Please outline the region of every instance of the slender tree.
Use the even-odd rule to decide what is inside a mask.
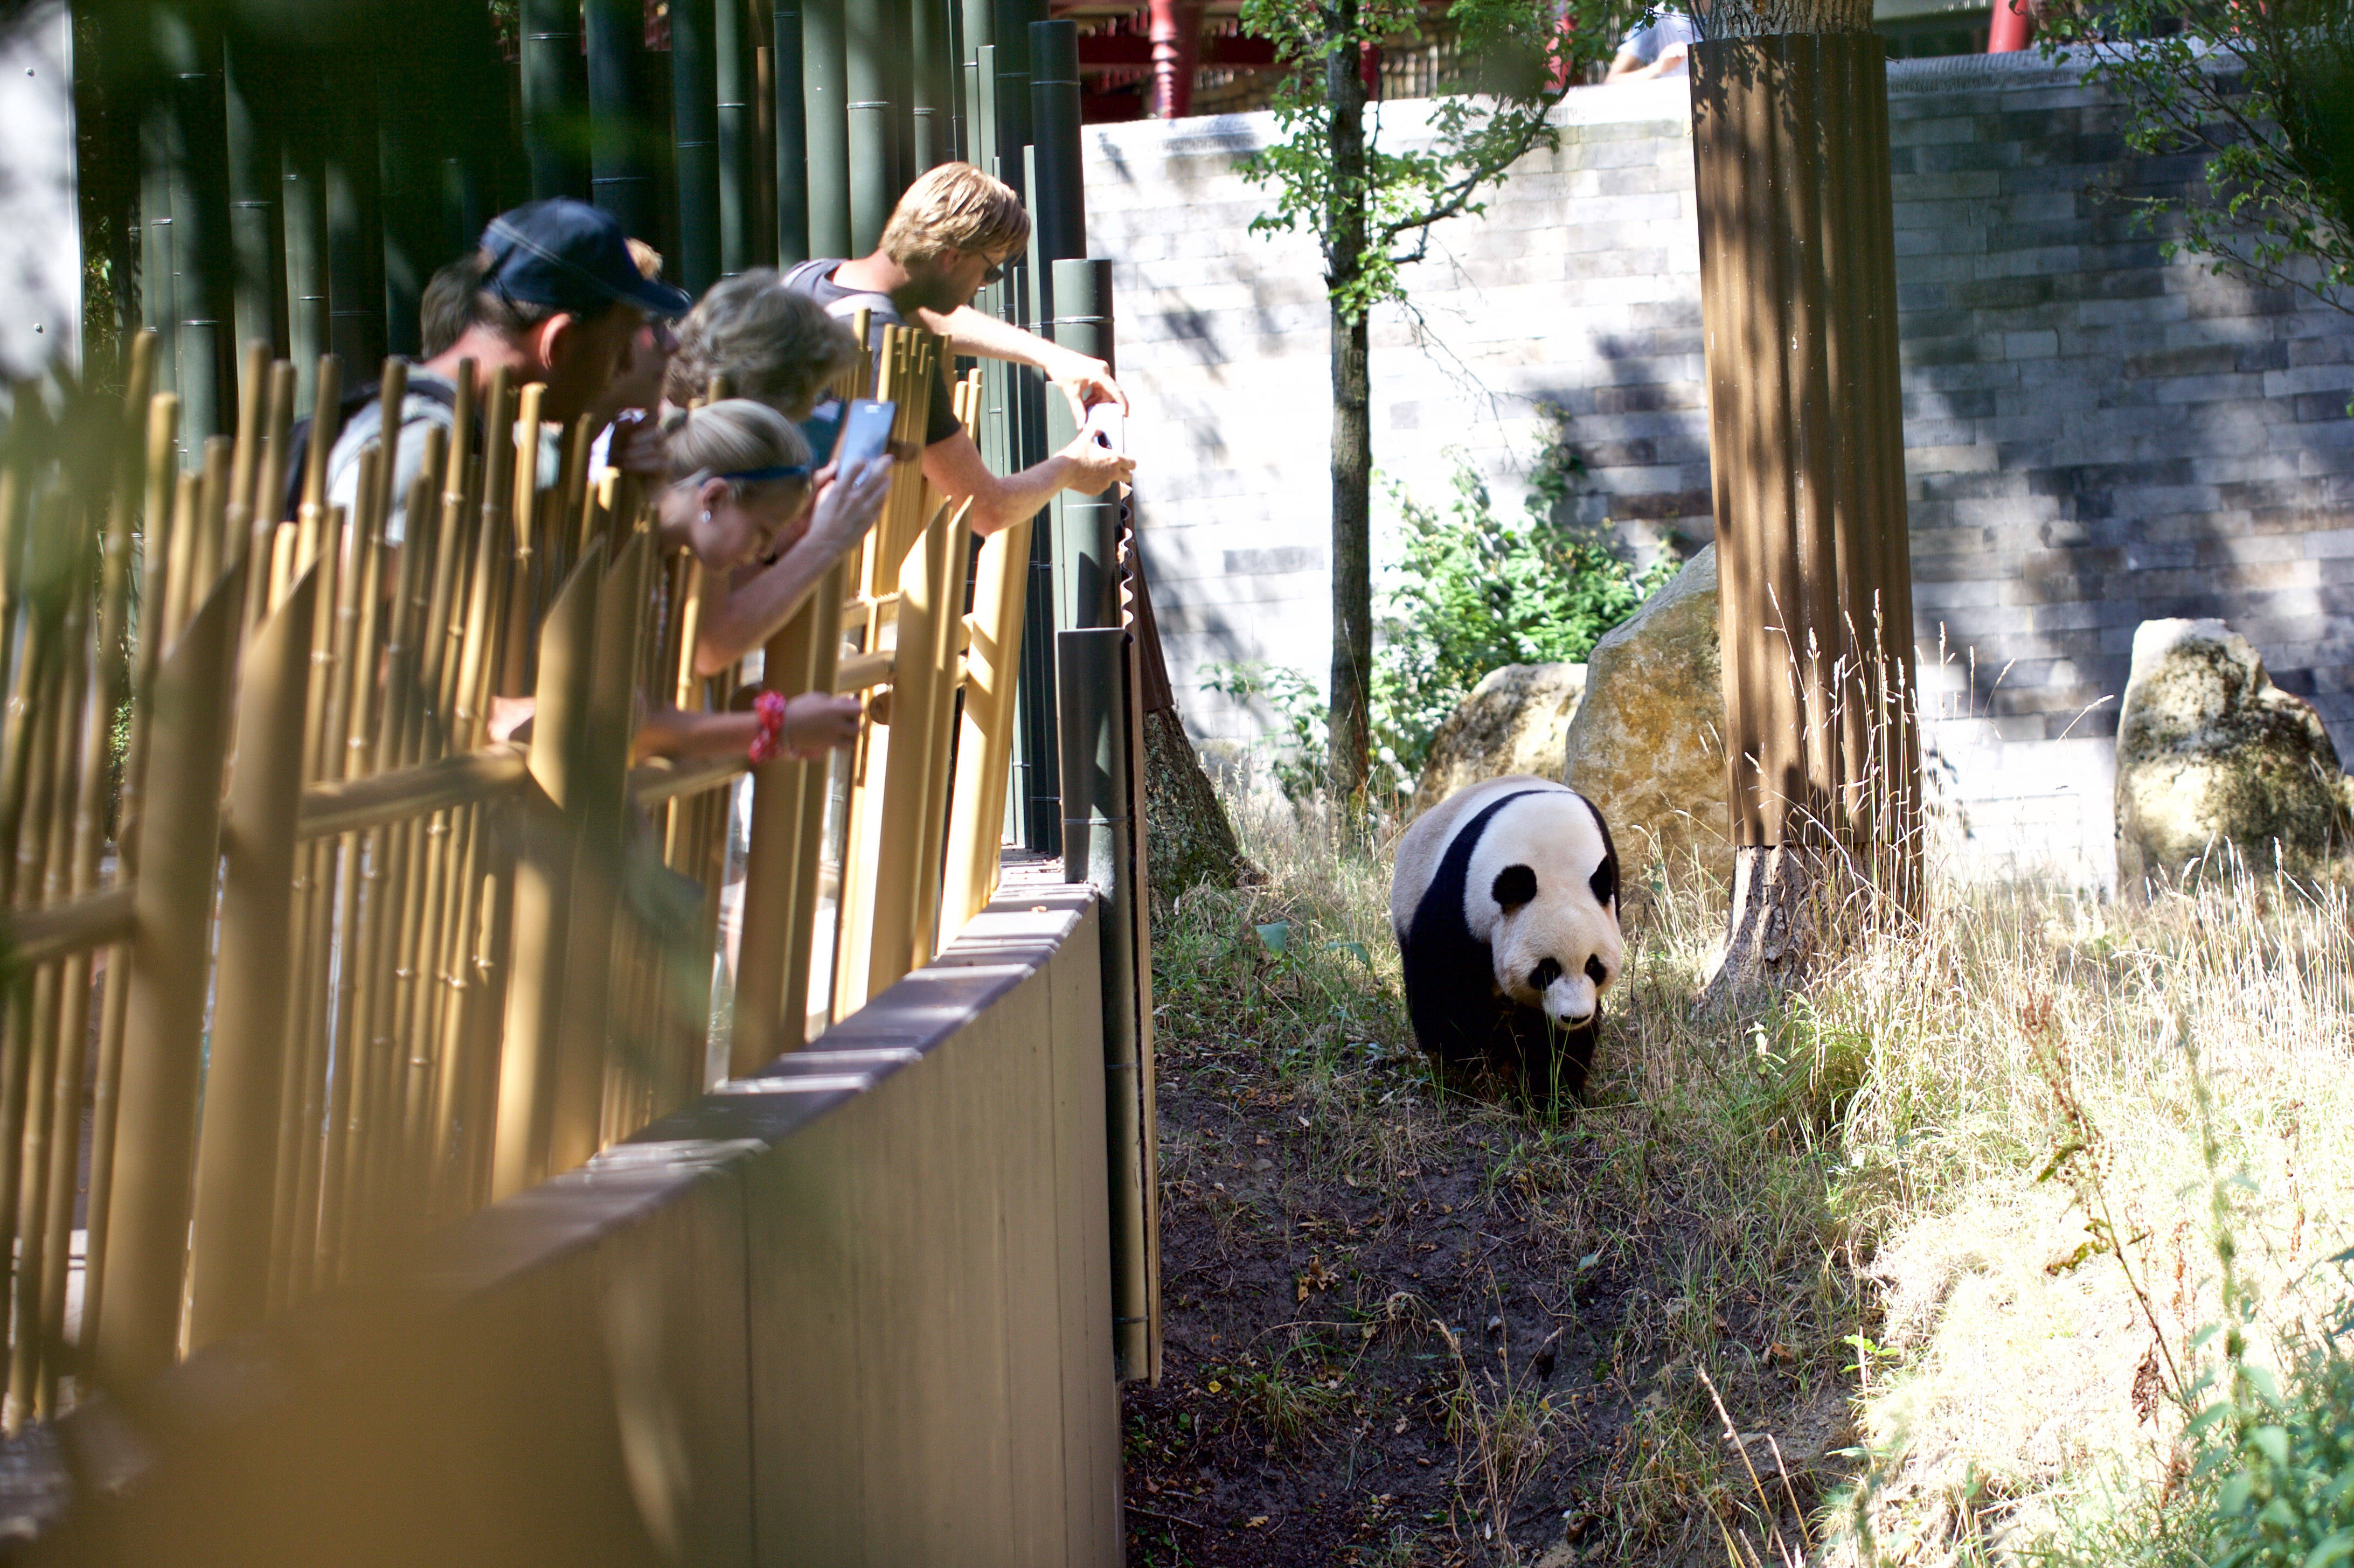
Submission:
[[[1415,0],[1245,0],[1245,29],[1275,43],[1283,72],[1274,104],[1278,139],[1247,162],[1245,172],[1273,193],[1276,206],[1253,222],[1255,232],[1310,231],[1321,246],[1330,322],[1332,633],[1327,788],[1346,841],[1362,836],[1368,777],[1373,631],[1370,530],[1371,445],[1368,315],[1376,305],[1404,297],[1400,268],[1423,258],[1434,224],[1482,211],[1481,196],[1525,154],[1557,143],[1549,112],[1591,62],[1607,58],[1641,0],[1454,0],[1436,17]],[[1425,45],[1438,38],[1452,40],[1460,64],[1429,103],[1426,122],[1412,145],[1383,144],[1381,107],[1371,100],[1380,49]]]

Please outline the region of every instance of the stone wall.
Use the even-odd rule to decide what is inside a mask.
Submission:
[[[2128,155],[2115,110],[2071,72],[2029,54],[1894,62],[1890,72],[1911,529],[1935,772],[1964,854],[1980,871],[2036,867],[2108,883],[2112,737],[2135,625],[2156,616],[2221,616],[2256,642],[2282,685],[2313,698],[2343,748],[2354,734],[2354,321],[2302,295],[2253,290],[2164,254],[2119,198],[2191,176],[2185,164]],[[1548,404],[1586,466],[1570,513],[1645,551],[1690,548],[1712,534],[1687,87],[1676,80],[1576,91],[1562,108],[1559,151],[1525,159],[1479,217],[1443,225],[1407,279],[1414,308],[1378,314],[1373,334],[1375,459],[1385,480],[1441,498],[1459,453],[1516,510],[1527,463],[1549,437]],[[1204,664],[1257,659],[1321,673],[1329,659],[1326,331],[1317,256],[1309,240],[1247,234],[1265,199],[1235,165],[1272,133],[1267,115],[1088,128],[1090,248],[1117,263],[1120,375],[1138,402],[1130,434],[1155,598],[1182,705],[1201,738],[1249,740],[1265,720],[1198,689]],[[1422,106],[1391,104],[1390,132],[1412,140]]]

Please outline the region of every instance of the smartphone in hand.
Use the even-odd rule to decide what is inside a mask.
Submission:
[[[1093,440],[1117,453],[1125,454],[1125,416],[1115,402],[1105,401],[1088,408],[1083,431]]]
[[[835,453],[836,471],[846,472],[889,453],[896,405],[889,400],[857,399],[850,402],[843,418],[841,439]]]

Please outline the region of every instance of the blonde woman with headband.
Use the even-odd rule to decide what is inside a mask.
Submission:
[[[743,656],[714,656],[714,623],[725,638],[741,635],[754,613],[765,627],[747,646],[757,645],[790,619],[834,564],[873,525],[890,482],[890,463],[879,460],[837,479],[811,505],[815,477],[806,440],[792,424],[764,404],[735,397],[665,417],[669,482],[653,497],[658,537],[664,546],[692,549],[704,571],[702,621],[695,662],[698,674],[714,673]],[[857,697],[810,693],[790,699],[764,692],[751,713],[713,714],[642,704],[633,757],[703,758],[744,752],[756,763],[779,757],[808,758],[854,741],[862,706]],[[527,721],[532,703],[521,698],[501,704],[493,729],[506,739]]]

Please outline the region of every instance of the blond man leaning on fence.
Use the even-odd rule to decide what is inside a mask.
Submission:
[[[902,196],[875,252],[861,259],[804,261],[783,275],[783,287],[809,297],[839,320],[866,309],[881,322],[920,326],[947,339],[951,353],[1002,359],[1037,369],[1062,391],[1082,420],[1088,407],[1108,401],[1127,409],[1127,399],[1105,365],[972,309],[970,302],[983,285],[995,281],[1028,242],[1030,221],[1012,189],[969,164],[948,163],[926,172]],[[944,353],[928,411],[922,468],[928,481],[951,503],[972,500],[971,527],[983,536],[1034,514],[1063,489],[1096,495],[1131,476],[1133,462],[1083,435],[1041,462],[1007,477],[992,474],[954,413],[949,387],[950,356]]]

